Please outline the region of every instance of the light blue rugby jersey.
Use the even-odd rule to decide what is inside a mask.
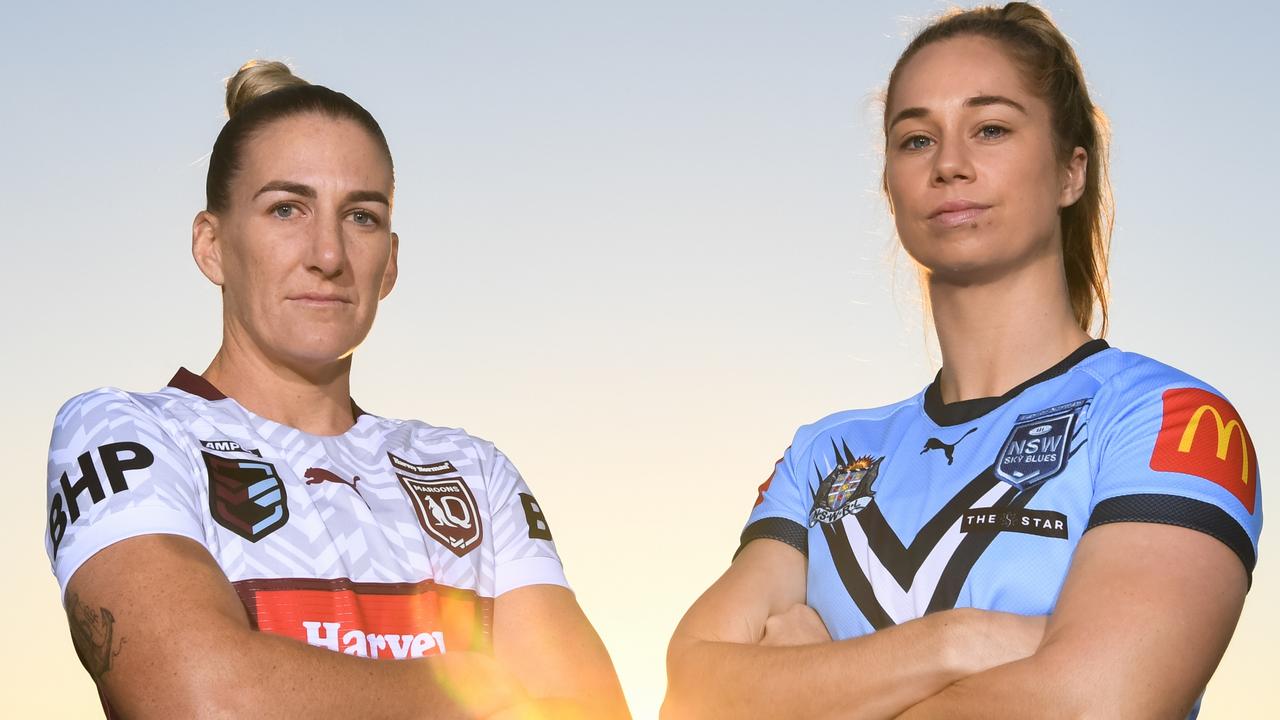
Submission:
[[[1110,348],[1104,340],[1088,342],[1055,366],[1000,397],[943,404],[936,381],[914,398],[882,408],[841,412],[801,428],[761,490],[740,542],[769,537],[792,545],[808,556],[808,603],[821,615],[834,639],[851,638],[944,609],[968,607],[1026,614],[1048,614],[1053,610],[1077,543],[1086,530],[1106,523],[1135,521],[1178,525],[1206,532],[1234,550],[1250,575],[1255,564],[1262,512],[1256,452],[1238,414],[1218,392],[1191,376],[1143,356]]]

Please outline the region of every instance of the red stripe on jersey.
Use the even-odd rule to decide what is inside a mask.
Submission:
[[[784,456],[779,458],[775,463],[774,470],[762,484],[758,487],[758,495],[753,507],[757,507],[764,502],[764,494],[768,489],[777,472],[777,467],[785,457],[785,450],[784,452]]]
[[[358,583],[344,578],[332,580],[299,578],[246,580],[233,583],[255,629],[296,639],[308,644],[363,657],[404,659],[434,655],[451,650],[491,651],[493,601],[469,590],[440,585],[429,579],[418,583]]]

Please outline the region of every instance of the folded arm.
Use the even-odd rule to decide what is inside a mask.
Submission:
[[[1207,534],[1175,526],[1141,523],[1119,523],[1091,529],[1081,541],[1041,646],[1032,656],[960,680],[900,716],[907,720],[927,718],[986,718],[994,716],[1168,718],[1185,717],[1207,683],[1226,648],[1241,611],[1247,587],[1245,568],[1230,548]]]
[[[615,717],[620,691],[611,696],[602,677],[613,674],[602,648],[581,613],[540,619],[569,636],[574,659],[595,664],[580,683],[531,672],[528,654],[536,644],[523,640],[522,627],[538,623],[500,623],[495,629],[495,655],[454,651],[430,658],[384,661],[355,657],[253,630],[235,591],[206,549],[190,539],[167,535],[144,535],[116,543],[95,554],[69,579],[66,601],[69,624],[77,652],[111,705],[126,718],[356,716],[374,718],[467,718],[492,716],[515,707],[577,706],[579,698],[598,693],[584,705],[603,709],[601,717]],[[504,593],[496,604],[496,617],[577,609],[571,595],[540,587]],[[550,645],[540,651],[552,667],[564,667],[564,646]]]
[[[1040,641],[1043,620],[969,610],[943,612],[858,638],[786,647],[762,644],[770,618],[780,616],[805,601],[806,559],[798,550],[775,540],[757,539],[747,545],[726,573],[691,608],[673,635],[668,652],[669,687],[662,715],[670,720],[711,717],[758,718],[888,718],[970,674],[1029,655]]]

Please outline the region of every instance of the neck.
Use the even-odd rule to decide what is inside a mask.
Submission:
[[[1061,257],[1052,255],[983,283],[959,283],[932,273],[926,282],[943,361],[941,373],[941,398],[947,403],[1001,395],[1052,366],[1090,339],[1078,325],[1071,307]]]
[[[314,435],[338,435],[346,432],[355,422],[350,395],[350,378],[351,356],[322,367],[301,369],[277,362],[229,333],[225,333],[222,346],[202,376],[226,395],[254,414]]]

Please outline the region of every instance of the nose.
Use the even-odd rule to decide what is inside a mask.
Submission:
[[[336,278],[343,273],[346,263],[346,249],[341,220],[316,223],[310,242],[309,250],[306,262],[309,270],[329,279]]]
[[[940,143],[934,155],[933,177],[932,182],[936,185],[944,185],[956,182],[966,182],[974,179],[974,170],[971,158],[966,145],[963,141],[945,140]]]

